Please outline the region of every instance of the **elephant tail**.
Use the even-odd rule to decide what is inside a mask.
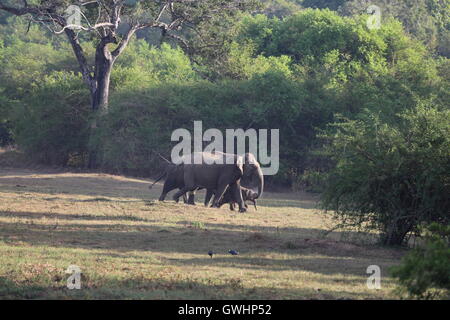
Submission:
[[[152,189],[153,186],[165,176],[167,175],[167,170],[166,170],[152,183],[149,187],[149,189]]]
[[[162,159],[169,164],[171,164],[171,162],[164,157],[158,152],[155,153]]]

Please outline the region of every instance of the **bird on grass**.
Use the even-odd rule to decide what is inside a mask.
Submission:
[[[229,250],[228,253],[230,253],[232,255],[239,255],[239,252],[235,250]]]
[[[216,253],[211,250],[209,252],[208,250],[208,255],[212,258],[214,257],[212,256]]]

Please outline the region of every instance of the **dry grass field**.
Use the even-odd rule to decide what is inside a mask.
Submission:
[[[386,299],[395,298],[392,292],[395,284],[388,274],[389,266],[397,264],[404,251],[397,249],[388,249],[374,245],[372,236],[347,232],[324,233],[334,225],[329,216],[316,210],[316,198],[312,195],[297,193],[265,193],[257,211],[250,205],[248,213],[231,212],[225,205],[222,209],[204,208],[202,204],[203,191],[198,193],[196,206],[176,204],[170,199],[163,203],[156,201],[162,185],[158,184],[150,192],[148,180],[96,173],[72,173],[47,169],[10,169],[0,168],[0,299]],[[379,265],[382,270],[381,290],[369,290],[366,285],[368,265]],[[66,286],[68,276],[65,272],[69,265],[78,265],[82,272],[80,290],[69,290]],[[231,248],[241,253],[235,257],[226,252]],[[213,249],[217,254],[211,259],[207,253]]]

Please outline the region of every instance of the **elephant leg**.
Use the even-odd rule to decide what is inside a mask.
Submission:
[[[217,191],[214,197],[213,203],[213,207],[217,207],[216,208],[220,207],[220,199],[222,198],[228,187],[228,184],[224,183],[219,183],[218,186]]]
[[[187,202],[187,204],[194,205],[195,205],[194,198],[195,200],[195,191],[190,191],[189,194]]]
[[[173,183],[166,181],[164,184],[162,193],[161,194],[159,198],[159,201],[164,201],[167,194],[173,190],[177,188],[177,187],[173,185]]]
[[[172,189],[165,186],[163,189],[163,190],[159,198],[159,201],[164,201],[166,196]]]
[[[182,195],[183,199],[183,203],[185,203],[185,205],[188,201],[188,197],[187,199],[186,193]],[[178,203],[179,201],[179,199],[174,200]]]
[[[210,189],[209,190],[208,188],[206,193],[204,205],[207,206],[209,205],[211,198],[214,194],[214,190]]]
[[[184,195],[184,197],[186,193],[190,191],[194,191],[196,189],[193,182],[194,181],[193,178],[192,173],[189,173],[185,171],[183,177],[184,181],[184,185],[179,191],[174,194],[173,198],[176,202],[178,198]]]
[[[240,181],[238,180],[232,185],[232,189],[233,197],[236,201],[239,207],[239,212],[245,212],[247,211],[246,206],[243,200],[240,183]]]
[[[173,201],[174,199],[177,203],[178,202],[180,197],[183,197],[183,201],[184,200],[186,204],[188,200],[186,194],[189,190],[190,191],[187,187],[184,187],[178,190],[173,196]]]
[[[159,200],[160,201],[164,201],[167,194],[167,193],[164,192],[160,195]]]

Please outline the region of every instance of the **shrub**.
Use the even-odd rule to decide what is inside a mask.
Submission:
[[[398,279],[400,286],[398,292],[403,295],[405,292],[410,297],[422,299],[443,298],[450,299],[450,225],[441,225],[434,223],[424,229],[424,243],[414,249],[405,256],[400,265],[392,268],[392,275]]]
[[[12,111],[15,139],[18,145],[32,158],[47,164],[58,165],[66,165],[75,154],[82,154],[86,152],[88,133],[88,127],[90,111],[88,93],[85,89],[81,77],[69,72],[56,72],[44,78],[38,87],[34,88],[28,97]]]
[[[165,83],[184,82],[185,84],[200,78],[194,71],[189,59],[179,47],[173,48],[168,43],[163,43],[160,48],[152,46],[142,40],[133,40],[129,45],[115,65],[111,77],[111,91],[117,92],[118,91],[125,92],[131,90],[141,89],[150,87]]]
[[[193,130],[193,120],[203,120],[203,129],[214,128],[222,130],[229,128],[280,129],[280,171],[277,182],[282,183],[290,182],[289,169],[300,167],[314,136],[314,126],[322,126],[332,117],[326,97],[315,97],[316,101],[310,100],[307,106],[305,100],[309,98],[304,85],[291,79],[282,72],[271,71],[266,73],[255,75],[250,80],[230,81],[223,81],[216,83],[201,81],[180,84],[176,83],[166,83],[143,90],[136,90],[114,94],[108,114],[104,116],[100,125],[100,132],[94,148],[101,149],[103,166],[108,169],[140,171],[140,174],[151,172],[153,168],[157,167],[156,152],[169,156],[174,143],[170,141],[171,132],[179,127]]]
[[[298,177],[293,178],[293,182],[292,189],[295,191],[304,191],[316,193],[320,193],[322,190],[324,184],[324,180],[327,174],[317,171],[311,170],[305,170],[302,175],[296,176]]]
[[[416,230],[417,226],[423,223],[438,222],[449,223],[450,201],[448,197],[450,193],[450,110],[441,111],[436,108],[420,106],[410,111],[405,111],[397,116],[397,120],[389,124],[384,122],[375,114],[368,112],[363,120],[344,120],[334,125],[336,132],[323,135],[331,141],[327,148],[327,152],[336,163],[336,167],[329,173],[322,199],[322,207],[327,210],[334,210],[337,218],[345,225],[352,225],[381,231],[381,242],[390,245],[401,245],[408,234]]]
[[[9,122],[10,121],[1,121],[0,119],[0,146],[6,146],[12,143],[13,142],[12,137],[11,130],[11,126]]]

